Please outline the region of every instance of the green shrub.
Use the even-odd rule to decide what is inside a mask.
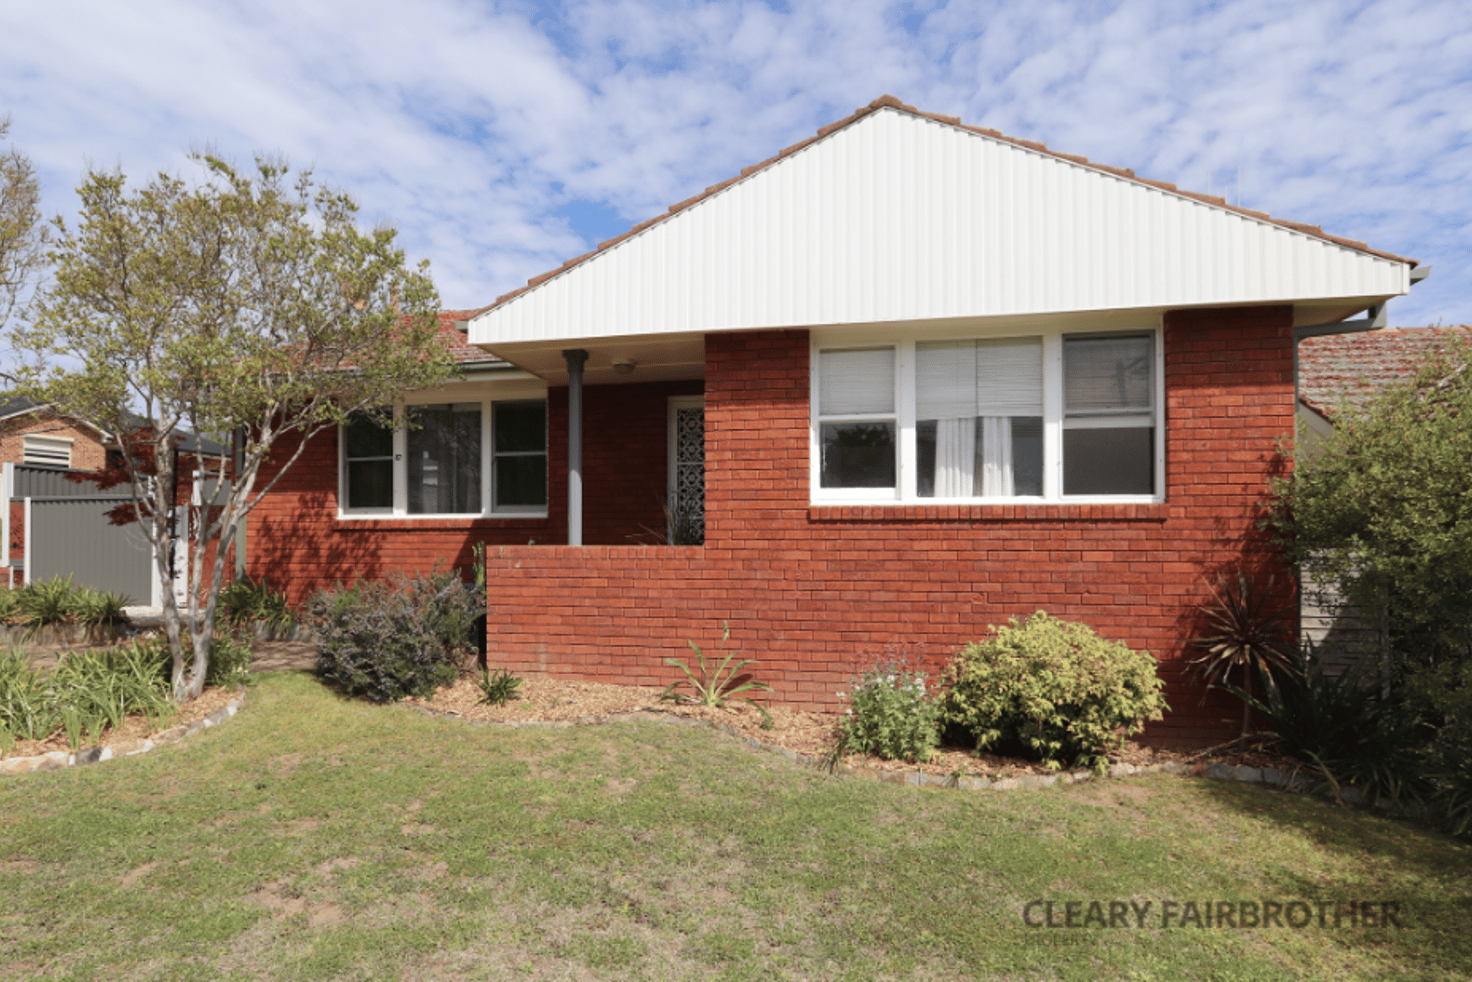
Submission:
[[[929,759],[940,742],[941,703],[930,687],[927,673],[903,661],[876,663],[854,683],[849,709],[840,727],[839,749],[841,753],[868,753],[887,759],[922,761]]]
[[[72,606],[75,616],[88,625],[111,625],[125,623],[128,619],[124,611],[127,606],[131,605],[131,598],[118,592],[101,591],[81,586],[74,592]]]
[[[249,679],[249,672],[253,654],[252,638],[244,627],[231,627],[217,626],[211,642],[205,684],[223,687],[233,687],[245,684]]]
[[[317,669],[322,677],[348,694],[379,702],[395,701],[408,696],[427,696],[455,679],[457,664],[466,657],[469,628],[483,609],[484,599],[467,589],[454,573],[438,571],[410,579],[400,576],[380,581],[361,581],[349,587],[323,591],[308,601],[307,612],[318,626],[319,650]]]
[[[167,662],[162,646],[156,642],[147,641],[106,649],[94,649],[65,653],[51,675],[48,685],[72,749],[81,747],[84,732],[94,740],[100,739],[106,729],[118,729],[128,715],[137,713],[155,720],[173,711],[171,689],[166,672],[160,670]]]
[[[1102,770],[1106,750],[1121,743],[1118,732],[1137,733],[1146,720],[1159,719],[1166,707],[1153,656],[1099,637],[1085,625],[1060,621],[1040,611],[1020,623],[1015,618],[982,641],[970,643],[956,654],[941,678],[946,691],[942,710],[944,723],[972,737],[979,749],[1013,746],[1054,766],[1066,761]]]
[[[288,602],[284,591],[273,589],[265,577],[256,582],[245,575],[232,581],[222,590],[221,599],[226,614],[232,625],[247,622],[260,622],[278,629],[286,629],[295,625],[296,617]]]
[[[132,603],[130,598],[120,593],[94,590],[88,587],[74,585],[72,575],[27,583],[17,590],[0,591],[0,622],[22,623],[37,626],[68,622],[79,622],[89,625],[115,624],[125,622],[124,608]]]
[[[1316,766],[1324,776],[1327,789],[1351,784],[1371,800],[1422,801],[1428,786],[1424,776],[1424,751],[1428,740],[1413,711],[1408,712],[1400,695],[1385,692],[1363,665],[1351,666],[1336,676],[1324,673],[1321,660],[1308,653],[1296,652],[1290,656],[1287,672],[1273,673],[1261,666],[1257,671],[1261,697],[1254,697],[1232,684],[1223,686],[1256,710],[1283,752]]]
[[[482,676],[478,683],[483,693],[481,701],[491,705],[504,706],[510,701],[520,698],[518,690],[523,681],[502,667],[493,674],[483,667]]]
[[[15,739],[38,740],[50,734],[58,724],[54,701],[45,675],[31,665],[30,661],[20,649],[13,647],[0,654],[0,752],[8,752]]]
[[[73,577],[69,575],[64,578],[59,576],[25,584],[18,592],[17,605],[26,622],[33,625],[47,625],[77,619],[76,600],[76,591],[73,585]]]

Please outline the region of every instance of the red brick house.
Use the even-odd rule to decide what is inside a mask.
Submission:
[[[446,317],[467,320],[466,381],[404,399],[421,427],[389,433],[364,424],[323,436],[251,522],[251,570],[304,591],[354,575],[468,562],[474,542],[489,544],[490,661],[514,670],[641,684],[672,680],[663,659],[718,640],[722,622],[778,700],[831,709],[858,669],[890,650],[936,661],[994,624],[1041,608],[1158,655],[1174,713],[1152,731],[1157,739],[1192,743],[1233,734],[1238,709],[1202,698],[1183,670],[1196,610],[1215,571],[1276,562],[1255,526],[1267,479],[1279,465],[1274,441],[1293,432],[1295,332],[1350,318],[1410,289],[1411,260],[900,104],[888,96],[479,310]],[[667,544],[669,512],[703,518],[703,544]]]

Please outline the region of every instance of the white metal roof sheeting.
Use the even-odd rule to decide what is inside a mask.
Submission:
[[[470,340],[478,344],[947,318],[1253,303],[1402,294],[1409,290],[1408,264],[1352,248],[1089,166],[908,112],[885,109],[873,112],[494,307],[470,322]]]

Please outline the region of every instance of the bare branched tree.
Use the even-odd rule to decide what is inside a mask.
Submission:
[[[14,146],[0,153],[0,328],[4,327],[18,306],[27,296],[44,266],[48,227],[41,221],[40,202],[40,186],[29,158]],[[8,116],[0,120],[0,141],[5,140],[11,121]]]

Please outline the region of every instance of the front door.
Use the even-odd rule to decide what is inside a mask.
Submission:
[[[674,545],[698,545],[704,542],[704,419],[703,396],[679,396],[669,400],[669,445],[668,482],[666,501],[667,543]]]

